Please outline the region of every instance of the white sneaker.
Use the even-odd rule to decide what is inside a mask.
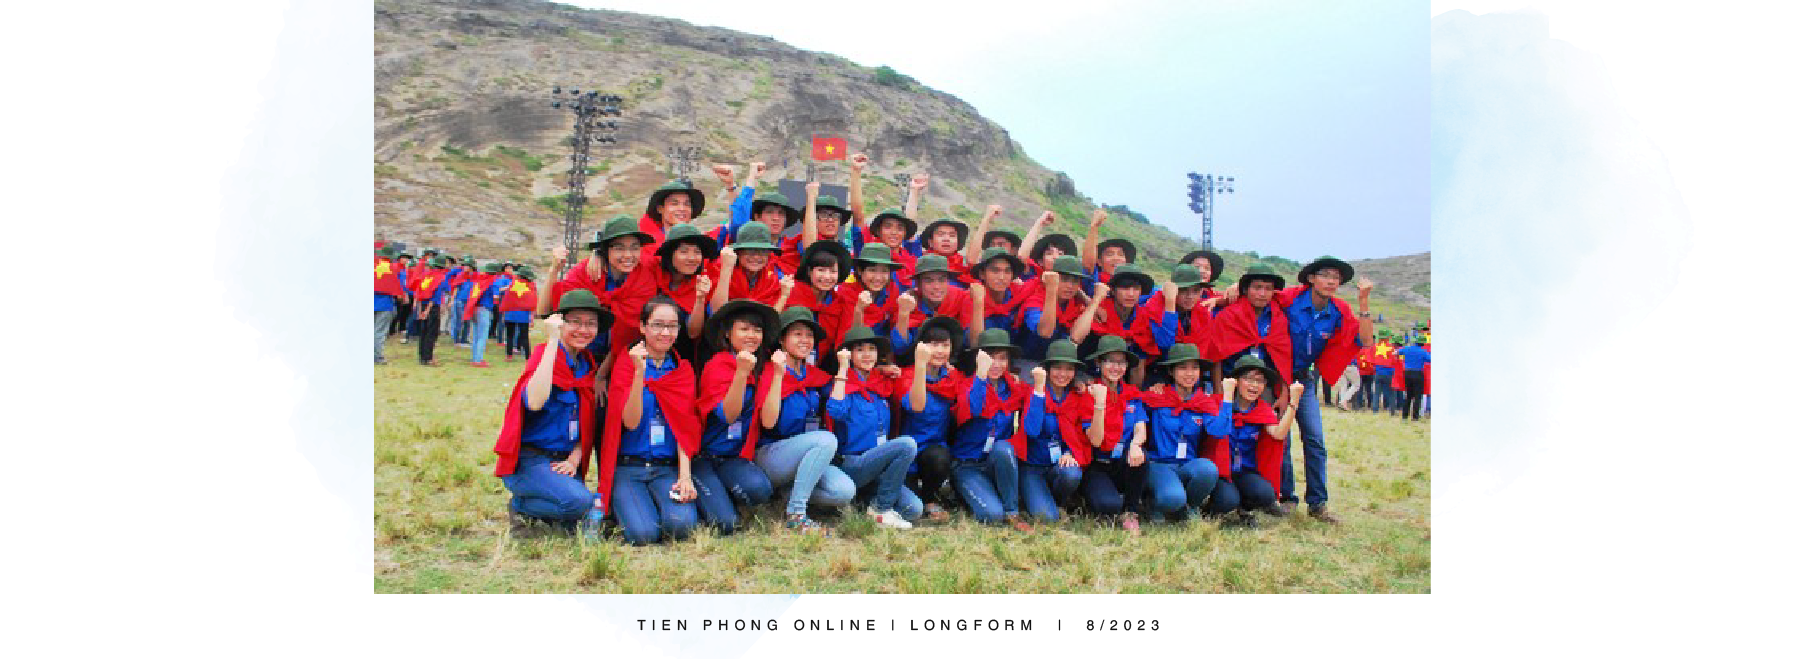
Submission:
[[[880,525],[891,528],[904,529],[909,529],[913,528],[913,524],[906,520],[894,509],[886,511],[880,514],[868,508],[868,513],[872,515]]]

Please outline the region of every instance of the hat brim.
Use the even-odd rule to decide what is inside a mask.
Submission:
[[[1037,263],[1041,262],[1048,246],[1058,246],[1062,251],[1063,255],[1077,256],[1078,248],[1075,241],[1069,235],[1059,234],[1041,236],[1030,250],[1030,259]]]
[[[706,198],[699,189],[690,188],[683,190],[665,190],[655,191],[649,199],[645,215],[651,216],[660,223],[664,222],[659,208],[667,197],[678,192],[682,192],[690,197],[691,207],[691,220],[701,216],[705,208]]]
[[[755,200],[751,205],[750,216],[755,219],[764,207],[775,205],[783,209],[786,217],[785,228],[794,225],[801,221],[802,217],[802,212],[789,206],[777,204],[776,202],[761,200]]]
[[[1021,237],[1013,232],[1004,230],[992,230],[985,233],[981,239],[982,242],[987,248],[993,239],[1000,237],[1005,239],[1010,245],[1008,251],[1013,254],[1019,251],[1022,243]]]
[[[758,352],[763,352],[777,342],[779,313],[768,305],[750,300],[739,299],[727,302],[719,309],[710,314],[705,323],[703,334],[704,342],[712,351],[717,352],[728,349],[726,345],[726,331],[731,328],[729,324],[733,318],[747,312],[756,314],[765,333]]]
[[[1200,363],[1200,366],[1207,370],[1213,362],[1204,358],[1199,354],[1195,356],[1189,356],[1181,358],[1171,358],[1163,359],[1155,363],[1156,366],[1166,367],[1173,366],[1189,361],[1196,361]]]
[[[952,347],[949,357],[956,357],[964,351],[964,329],[957,320],[950,317],[937,316],[926,321],[916,330],[915,341],[911,343],[905,351],[896,354],[898,366],[913,366],[913,358],[916,346],[920,344],[922,338],[930,328],[940,327],[947,330],[951,338]]]
[[[636,237],[641,241],[642,245],[655,242],[655,238],[648,233],[640,231],[636,227],[634,230],[612,234],[605,234],[597,240],[594,240],[586,244],[586,250],[593,251],[600,249],[604,249],[607,244],[612,241],[624,237]]]
[[[1114,246],[1123,248],[1127,262],[1131,263],[1135,262],[1138,254],[1138,250],[1134,244],[1127,239],[1121,238],[1114,238],[1100,242],[1097,246],[1098,254],[1101,255],[1102,251],[1109,247]]]
[[[1341,283],[1348,283],[1353,279],[1355,271],[1351,265],[1338,259],[1320,259],[1307,265],[1299,271],[1297,278],[1298,283],[1309,284],[1309,277],[1325,268],[1332,268],[1338,271],[1341,277]]]
[[[915,221],[903,215],[891,213],[881,213],[873,218],[870,224],[871,236],[874,242],[879,234],[878,230],[884,221],[893,220],[903,223],[905,227],[905,234],[903,240],[909,240],[915,236],[918,226]]]
[[[1088,362],[1095,363],[1108,354],[1119,352],[1126,355],[1130,361],[1129,368],[1133,368],[1140,363],[1141,358],[1133,352],[1132,346],[1126,346],[1119,350],[1106,350],[1100,347],[1091,353],[1087,358]]]
[[[1282,384],[1287,385],[1289,383],[1279,383],[1280,377],[1276,369],[1262,364],[1257,366],[1244,366],[1236,368],[1225,374],[1225,378],[1239,379],[1241,374],[1251,370],[1260,370],[1266,377],[1268,382],[1265,392],[1276,397],[1276,387]],[[1235,394],[1230,392],[1231,397]]]
[[[1110,279],[1108,283],[1112,290],[1118,287],[1120,282],[1124,280],[1129,280],[1140,285],[1142,294],[1146,294],[1152,292],[1157,285],[1150,276],[1143,273],[1118,273]]]
[[[878,334],[872,336],[855,339],[849,339],[840,344],[838,348],[849,349],[860,344],[869,343],[875,345],[879,352],[878,363],[882,364],[892,359],[893,351],[888,337]]]
[[[971,228],[963,222],[950,219],[938,219],[923,226],[921,230],[923,238],[931,238],[934,230],[940,226],[949,226],[955,228],[956,238],[956,243],[955,251],[963,250]]]
[[[803,323],[808,325],[812,329],[815,336],[817,348],[821,347],[827,338],[827,333],[824,327],[818,322],[811,318],[799,318],[783,324],[778,329],[779,342],[781,345],[781,337],[788,333],[789,328],[796,324]]]
[[[806,272],[802,273],[805,277],[810,264],[818,254],[826,252],[834,256],[839,268],[839,280],[851,273],[854,260],[849,250],[837,241],[831,240],[815,240],[803,251],[800,266]]]
[[[672,254],[679,245],[686,243],[694,243],[700,248],[706,260],[714,260],[719,257],[720,247],[713,238],[705,234],[698,234],[673,240],[668,238],[657,248],[656,253],[662,261],[668,264]]]
[[[1271,282],[1276,290],[1285,288],[1285,282],[1283,278],[1275,274],[1244,274],[1237,283],[1238,290],[1241,294],[1245,294],[1247,285],[1252,282],[1262,280]]]
[[[1181,259],[1181,263],[1190,263],[1200,256],[1206,257],[1210,265],[1213,276],[1201,283],[1209,284],[1218,281],[1223,273],[1224,262],[1221,256],[1212,251],[1206,250],[1197,250],[1187,254]]]
[[[1012,253],[1003,253],[1005,254],[994,255],[986,259],[982,259],[970,267],[967,274],[974,279],[980,279],[981,272],[990,261],[998,259],[1005,259],[1012,267],[1012,279],[1020,277],[1025,270],[1025,264]]]

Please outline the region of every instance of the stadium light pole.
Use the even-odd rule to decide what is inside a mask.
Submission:
[[[613,145],[618,143],[617,131],[620,124],[614,119],[621,116],[622,97],[595,91],[583,92],[579,89],[563,90],[560,85],[552,89],[553,107],[560,109],[568,108],[574,115],[573,131],[568,143],[571,148],[571,167],[569,171],[564,224],[564,244],[568,254],[575,256],[586,200],[586,180],[589,173],[590,144]],[[567,259],[565,270],[569,270],[571,259]]]
[[[673,178],[693,187],[689,174],[698,168],[698,162],[701,152],[701,146],[673,146],[667,148],[667,156],[670,160],[670,167]]]
[[[1195,172],[1189,172],[1188,177],[1191,181],[1188,185],[1190,203],[1189,208],[1192,212],[1200,214],[1202,229],[1202,247],[1207,250],[1213,250],[1213,224],[1214,196],[1218,194],[1233,194],[1235,182],[1235,176],[1201,175]]]

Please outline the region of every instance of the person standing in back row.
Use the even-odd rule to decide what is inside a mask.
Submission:
[[[1425,348],[1426,338],[1420,334],[1415,338],[1415,344],[1398,350],[1403,366],[1403,378],[1406,395],[1403,413],[1405,417],[1411,420],[1420,420],[1421,407],[1424,391],[1424,369],[1430,362],[1430,352]]]

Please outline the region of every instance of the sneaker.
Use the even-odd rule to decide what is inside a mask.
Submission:
[[[1006,516],[1006,521],[1018,531],[1032,535],[1034,531],[1033,527],[1024,520],[1017,514],[1011,514]]]
[[[1137,514],[1131,513],[1121,513],[1121,524],[1123,529],[1132,537],[1139,537],[1141,532]]]
[[[832,530],[803,514],[789,514],[784,529],[802,535],[816,535],[824,537],[832,537]]]
[[[1289,515],[1290,510],[1279,504],[1275,503],[1260,509],[1259,512],[1276,517],[1285,517]]]
[[[490,367],[490,364],[485,361],[480,361],[478,362],[471,362],[470,365],[474,367],[481,367],[485,368]]]
[[[1294,501],[1285,501],[1278,504],[1282,511],[1281,516],[1289,516],[1294,513],[1297,506],[1297,501],[1293,500]]]
[[[1311,517],[1329,524],[1339,524],[1340,520],[1334,516],[1329,512],[1327,504],[1311,506],[1308,513]]]
[[[929,503],[925,505],[922,519],[934,523],[946,523],[950,521],[951,515],[942,507],[935,503]]]
[[[896,511],[893,509],[879,513],[868,507],[867,511],[880,526],[899,529],[909,529],[913,528],[913,524],[908,521]]]
[[[1225,528],[1242,528],[1255,529],[1259,527],[1259,521],[1258,516],[1251,511],[1241,510],[1236,510],[1225,516],[1222,525]]]

